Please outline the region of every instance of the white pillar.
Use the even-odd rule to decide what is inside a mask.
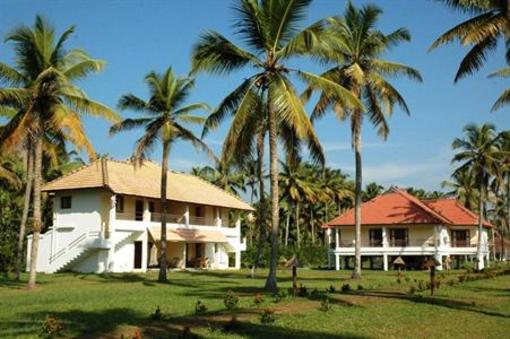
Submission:
[[[188,226],[189,226],[190,219],[189,206],[187,203],[185,206],[185,211],[184,215],[185,225]]]
[[[382,245],[384,248],[389,247],[389,245],[387,233],[387,229],[386,227],[382,227],[382,232],[381,230],[382,236]]]
[[[186,268],[186,263],[187,251],[187,247],[186,243],[183,243],[183,267],[181,268]]]
[[[338,248],[340,247],[340,242],[339,229],[337,228],[333,231],[335,231],[335,247]]]
[[[444,248],[446,245],[443,240],[443,235],[445,232],[445,230],[442,225],[439,225],[434,228],[435,248],[434,259],[440,263],[440,265],[436,266],[437,271],[438,270],[442,270],[443,269],[442,264],[442,255]]]
[[[240,231],[241,223],[241,217],[240,212],[237,211],[235,215],[236,216],[235,227],[239,229]]]
[[[143,272],[146,272],[147,271],[148,259],[148,232],[146,228],[143,233],[142,240],[142,266],[141,268]]]
[[[222,225],[221,212],[221,208],[217,207],[215,209],[215,223],[217,227],[221,227]]]
[[[116,210],[116,196],[117,195],[113,194],[110,199],[109,223],[108,224],[108,239],[110,239],[110,248],[107,257],[105,270],[108,272],[112,272],[114,269],[114,265],[115,243],[114,241],[115,237],[115,232]]]
[[[149,201],[146,199],[144,199],[143,202],[144,206],[143,215],[143,222],[145,222],[147,223],[151,221],[151,214],[149,208]]]
[[[340,270],[340,258],[339,254],[335,254],[335,270],[338,270],[336,271]]]
[[[238,249],[235,253],[235,267],[236,269],[240,269],[241,267],[241,253]]]
[[[387,254],[383,254],[383,269],[384,271],[388,271],[388,256]]]

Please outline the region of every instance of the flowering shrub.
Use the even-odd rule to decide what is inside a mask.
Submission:
[[[229,291],[225,297],[224,298],[224,303],[225,307],[229,310],[231,310],[237,307],[239,303],[239,297],[235,295],[232,291]]]

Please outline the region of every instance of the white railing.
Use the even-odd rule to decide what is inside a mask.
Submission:
[[[394,239],[388,241],[388,247],[434,247],[434,240],[429,238],[425,239],[410,239],[406,240],[402,239]],[[361,240],[361,247],[382,248],[383,246],[382,241],[367,241]],[[351,241],[340,241],[337,246],[341,248],[344,247],[355,247],[355,241],[353,240]],[[336,248],[333,241],[331,248]]]
[[[167,214],[167,222],[170,223],[184,224],[185,223],[185,219],[184,215],[172,214]],[[153,212],[150,213],[150,218],[151,222],[161,222],[161,213]]]
[[[190,216],[189,219],[189,224],[193,225],[209,225],[210,223],[208,224],[206,218],[204,217],[194,216]]]
[[[100,238],[102,232],[96,231],[87,232],[82,234],[54,254],[50,256],[50,264],[55,263],[58,259],[66,258],[65,255],[72,252],[73,254],[77,253],[74,250],[84,243],[88,239],[92,238],[95,240]],[[56,267],[55,266],[54,270],[58,270],[62,265],[60,265]],[[65,260],[62,264],[66,264]],[[67,258],[68,260],[71,258]]]

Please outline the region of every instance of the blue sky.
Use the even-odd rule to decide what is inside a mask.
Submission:
[[[454,137],[461,135],[463,126],[469,123],[493,122],[499,130],[510,128],[510,107],[494,113],[489,112],[492,104],[505,87],[505,81],[500,79],[487,79],[486,74],[505,65],[502,50],[491,56],[483,71],[454,85],[453,78],[459,63],[466,50],[455,44],[428,53],[427,49],[436,37],[463,19],[464,15],[453,12],[435,1],[415,0],[382,0],[373,2],[384,10],[379,27],[386,33],[404,26],[412,33],[412,42],[403,44],[391,51],[386,58],[413,66],[421,71],[425,83],[419,84],[401,78],[391,81],[405,97],[411,109],[410,118],[397,109],[390,120],[391,133],[387,141],[383,142],[368,123],[364,124],[363,138],[364,182],[376,181],[385,185],[416,186],[431,190],[440,188],[441,181],[448,178],[452,168],[450,161],[452,154],[450,146]],[[162,70],[171,65],[178,74],[185,74],[189,71],[191,50],[200,33],[209,29],[216,30],[235,40],[232,34],[232,0],[156,1],[97,1],[54,1],[0,0],[0,34],[4,35],[13,27],[20,24],[32,24],[36,14],[42,14],[54,24],[60,33],[71,24],[78,26],[67,46],[85,48],[93,57],[107,60],[107,67],[103,72],[80,83],[90,97],[114,107],[122,94],[132,92],[142,97],[147,94],[142,79],[151,70]],[[350,130],[348,124],[339,122],[330,115],[316,123],[316,129],[325,150],[328,165],[352,173],[354,165],[353,155],[350,147]],[[129,156],[139,132],[131,132],[111,138],[107,132],[109,125],[104,121],[87,118],[84,123],[97,151],[121,160]],[[214,107],[249,73],[241,71],[227,77],[199,76],[190,102],[203,101]],[[208,164],[207,158],[186,144],[176,144],[171,153],[170,167],[176,170],[189,170],[191,166]],[[328,16],[341,14],[345,8],[346,0],[316,0],[312,4],[305,24]],[[223,127],[210,134],[207,141],[212,149],[219,153],[228,122]],[[0,61],[12,63],[12,49],[3,42],[0,46]],[[305,60],[295,60],[295,64],[305,70],[319,72],[321,66]],[[160,151],[156,149],[152,158],[159,160]],[[369,1],[353,1],[357,6]],[[132,116],[131,112],[123,112],[123,116]]]

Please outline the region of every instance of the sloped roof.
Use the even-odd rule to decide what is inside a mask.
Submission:
[[[113,193],[159,199],[160,197],[161,167],[151,162],[146,161],[140,166],[135,167],[132,163],[104,159],[98,160],[71,173],[48,183],[43,186],[43,191],[53,192],[54,191],[93,188],[109,188]],[[192,203],[243,210],[253,210],[252,207],[237,197],[195,176],[168,171],[167,196],[168,200]]]
[[[469,210],[462,205],[455,199],[449,198],[444,199],[430,200],[424,200],[423,202],[430,207],[435,210],[449,220],[454,225],[478,225],[478,215]],[[492,226],[489,222],[485,221],[484,225],[488,227]]]
[[[462,206],[454,199],[442,199],[431,201],[423,201],[400,189],[391,189],[391,190],[361,205],[361,209],[362,225],[402,225],[427,224],[470,225],[477,225],[477,215],[469,211]],[[323,225],[324,227],[351,226],[355,226],[354,209],[351,209]],[[487,228],[492,225],[486,223]]]

